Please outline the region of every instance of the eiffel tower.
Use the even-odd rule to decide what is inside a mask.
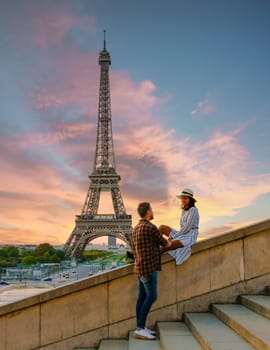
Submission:
[[[110,96],[109,75],[109,66],[111,63],[110,55],[106,48],[105,30],[104,35],[103,50],[99,53],[100,76],[99,101],[98,118],[95,158],[93,172],[89,175],[90,183],[87,195],[80,215],[76,215],[75,226],[66,243],[64,249],[67,258],[74,259],[80,259],[85,248],[88,243],[96,238],[107,235],[109,240],[116,242],[116,238],[119,238],[130,245],[130,240],[132,229],[132,216],[127,214],[119,186],[120,177],[116,172],[112,129]],[[114,212],[113,214],[98,214],[101,191],[109,191],[111,195]]]

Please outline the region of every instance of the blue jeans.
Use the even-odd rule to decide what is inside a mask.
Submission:
[[[138,279],[138,297],[136,307],[137,328],[144,328],[146,323],[146,319],[152,305],[156,300],[157,298],[157,287],[158,273],[159,272],[155,271],[148,275],[144,276],[140,276]]]

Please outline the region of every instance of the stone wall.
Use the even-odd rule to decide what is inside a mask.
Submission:
[[[116,338],[127,337],[128,330],[135,328],[135,307],[137,291],[136,278],[132,273],[133,266],[129,265],[100,275],[95,276],[10,304],[0,307],[0,350],[28,350],[32,349],[55,350],[70,350],[77,346],[96,346],[102,338]],[[149,316],[149,326],[153,326],[159,320],[173,320],[182,319],[184,312],[193,311],[207,311],[212,302],[235,302],[240,293],[256,293],[262,291],[270,282],[270,219],[248,227],[229,232],[210,239],[198,242],[192,247],[192,256],[180,266],[176,266],[174,261],[168,254],[163,257],[162,271],[159,275],[159,297]]]

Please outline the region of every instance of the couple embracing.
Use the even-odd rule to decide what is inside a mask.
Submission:
[[[191,246],[196,242],[198,234],[199,215],[198,210],[195,205],[196,200],[193,196],[193,191],[189,189],[184,189],[181,194],[176,196],[181,200],[182,208],[182,214],[180,220],[180,229],[176,230],[165,225],[162,225],[158,228],[150,222],[154,217],[150,203],[146,202],[138,204],[138,213],[141,218],[139,222],[133,231],[132,236],[133,251],[135,260],[134,265],[134,271],[138,277],[138,295],[136,307],[136,313],[137,327],[134,333],[134,337],[146,340],[152,340],[156,339],[156,333],[146,327],[146,320],[152,305],[157,300],[157,283],[158,271],[161,270],[161,254],[166,251],[175,259],[177,265],[187,260],[191,253]]]

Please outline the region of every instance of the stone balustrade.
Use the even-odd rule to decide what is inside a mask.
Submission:
[[[0,307],[0,350],[28,350],[32,349],[53,350],[63,350],[72,349],[76,346],[96,346],[102,338],[116,338],[127,337],[129,330],[135,328],[135,307],[137,292],[137,280],[133,273],[133,266],[130,265],[91,277]],[[149,326],[153,326],[158,321],[172,321],[182,319],[184,312],[190,312],[207,311],[211,303],[235,302],[238,295],[246,293],[258,293],[270,284],[270,219],[250,226],[239,229],[196,243],[192,248],[192,256],[180,266],[176,266],[174,261],[168,254],[163,256],[162,271],[159,275],[159,297],[149,316]]]

